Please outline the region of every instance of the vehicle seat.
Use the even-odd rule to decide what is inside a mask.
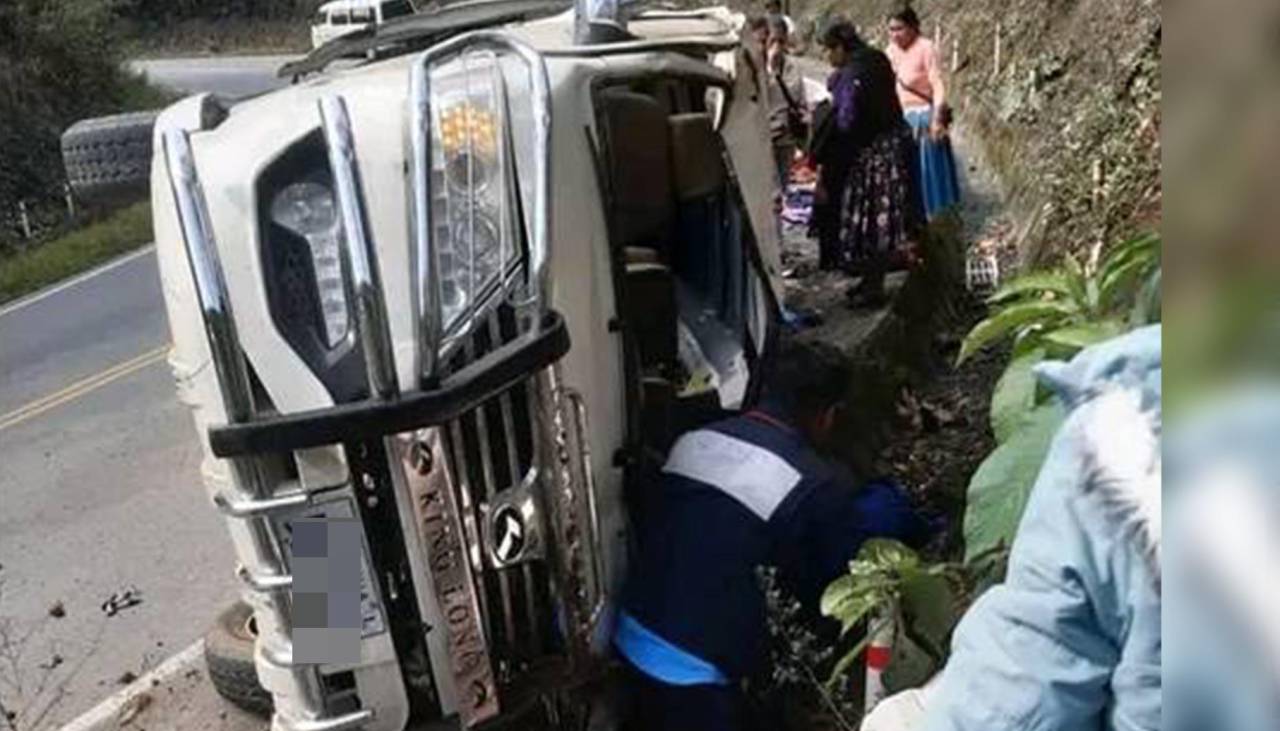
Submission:
[[[676,203],[669,151],[671,141],[666,112],[654,97],[624,89],[608,89],[601,94],[600,102],[605,120],[609,159],[612,215],[617,245],[630,249],[653,249],[661,262],[665,261],[670,239],[674,232]]]
[[[624,310],[621,315],[636,344],[643,373],[664,375],[677,362],[676,303],[673,274],[666,263],[675,226],[676,203],[669,151],[670,135],[666,112],[653,97],[623,89],[609,89],[602,93],[600,101],[606,126],[615,246],[623,247],[625,272]]]

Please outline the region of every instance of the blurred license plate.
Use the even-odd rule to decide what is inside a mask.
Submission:
[[[361,637],[370,637],[386,631],[384,615],[371,578],[369,552],[352,498],[340,496],[307,507],[286,517],[281,525],[280,534],[294,578],[294,628],[319,626],[334,629],[354,628],[358,621]],[[341,595],[349,594],[352,601],[358,589],[358,618],[342,616],[356,612],[354,601],[344,602]],[[349,612],[340,607],[348,605]]]

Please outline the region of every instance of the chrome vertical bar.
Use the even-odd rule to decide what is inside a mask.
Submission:
[[[492,447],[488,430],[488,420],[483,403],[474,410],[483,484],[483,493],[474,499],[487,501],[491,499],[497,491],[496,478],[492,456]],[[496,572],[500,595],[503,606],[503,618],[508,644],[514,647],[516,639],[510,577],[499,568]],[[467,341],[465,350],[468,361],[474,362],[474,345]]]
[[[241,423],[251,419],[253,408],[248,372],[240,350],[238,338],[204,195],[196,172],[194,158],[187,130],[171,129],[163,132],[163,142],[170,183],[176,202],[179,221],[201,311],[227,419],[231,423]]]
[[[343,234],[343,273],[355,300],[359,337],[363,350],[370,388],[377,397],[387,400],[399,394],[384,296],[371,230],[365,213],[367,209],[356,154],[351,123],[345,100],[339,95],[323,96],[317,103],[323,126]]]
[[[499,404],[509,473],[512,484],[516,484],[518,477],[521,473],[511,393],[505,390],[499,397]],[[531,653],[538,653],[541,649],[541,634],[536,630],[539,626],[535,592],[535,583],[532,567],[526,563],[521,566],[522,577],[526,586],[525,597],[525,610],[531,633]],[[498,344],[503,342],[499,314],[496,310],[489,316],[488,325],[491,342]]]
[[[229,423],[244,423],[253,417],[253,402],[247,367],[240,347],[232,310],[217,250],[206,199],[197,173],[188,131],[174,128],[163,131],[161,138],[169,183],[176,205],[179,225],[201,312],[226,416]],[[254,559],[263,571],[256,574],[268,589],[264,594],[275,627],[291,628],[291,593],[285,581],[284,561],[268,518],[257,517],[243,520],[253,545]],[[237,458],[228,461],[236,485],[252,497],[264,500],[272,499],[272,491],[253,459]],[[316,715],[323,713],[323,694],[314,668],[294,667],[294,676],[305,710]],[[288,638],[262,636],[260,640],[267,651],[292,651]]]
[[[600,521],[597,490],[595,481],[589,440],[590,436],[587,408],[582,394],[573,389],[565,388],[563,392],[573,408],[576,446],[580,457],[580,465],[586,496],[593,557],[592,566],[597,603],[605,596],[606,591],[604,565],[604,551]]]
[[[423,383],[432,381],[437,374],[442,326],[442,316],[438,276],[439,268],[437,253],[432,245],[432,194],[431,179],[433,164],[430,137],[431,118],[430,97],[430,65],[420,62],[412,68],[410,97],[411,109],[410,139],[413,158],[411,163],[412,185],[412,209],[413,279],[412,287],[417,333],[416,342],[417,376]]]

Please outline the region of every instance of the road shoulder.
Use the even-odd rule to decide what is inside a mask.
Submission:
[[[62,727],[61,731],[115,731],[128,728],[144,729],[149,728],[180,729],[187,731],[264,731],[270,726],[268,721],[240,710],[218,696],[208,679],[203,660],[203,641],[197,641],[106,699],[84,714]]]

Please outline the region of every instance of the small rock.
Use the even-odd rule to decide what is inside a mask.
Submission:
[[[117,683],[121,685],[127,685],[132,683],[138,679],[137,675],[131,671],[126,671],[121,674],[117,680]]]
[[[59,619],[66,617],[66,611],[62,601],[56,601],[51,606],[48,611],[49,616]]]

